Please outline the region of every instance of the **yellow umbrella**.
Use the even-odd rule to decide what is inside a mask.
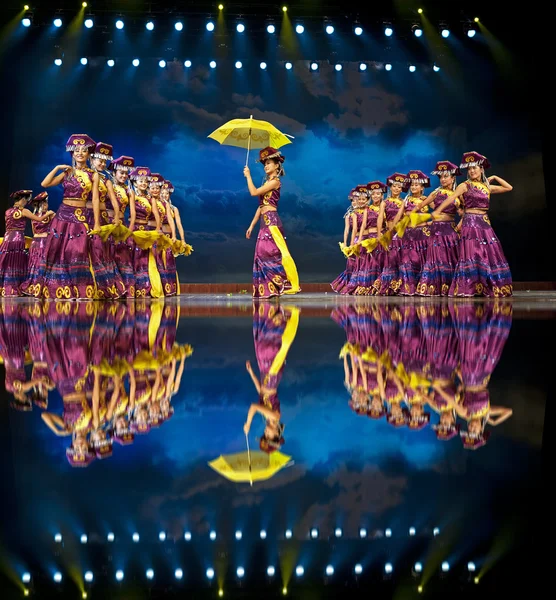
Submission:
[[[263,148],[270,146],[274,148],[278,148],[291,143],[289,138],[294,139],[293,136],[280,132],[277,128],[270,123],[265,121],[253,119],[252,114],[249,119],[233,119],[223,125],[211,133],[208,137],[213,139],[223,145],[228,145],[247,149],[246,166],[249,158],[249,152],[251,148]]]
[[[260,481],[269,479],[279,471],[290,463],[291,457],[277,451],[270,454],[259,451],[251,452],[247,451],[234,454],[222,455],[218,458],[208,463],[210,467],[223,476],[231,481],[238,482],[248,482],[252,485],[254,481]]]

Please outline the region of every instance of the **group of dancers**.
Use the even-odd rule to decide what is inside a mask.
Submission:
[[[508,297],[513,293],[511,273],[499,240],[491,227],[488,212],[491,194],[510,192],[513,186],[497,176],[486,177],[485,172],[490,166],[488,158],[476,152],[465,152],[459,167],[450,161],[439,161],[432,174],[438,176],[440,185],[426,197],[423,191],[430,186],[430,178],[420,170],[413,170],[406,174],[396,173],[387,178],[387,186],[379,181],[357,186],[350,193],[351,206],[345,216],[344,240],[339,245],[347,258],[346,270],[330,284],[336,293],[353,295],[456,296]],[[458,185],[456,179],[464,169],[468,180]],[[402,200],[401,193],[410,191]]]
[[[97,143],[85,134],[72,134],[65,147],[72,157],[72,165],[57,165],[43,180],[42,187],[47,188],[59,185],[63,186],[63,200],[56,213],[48,209],[48,194],[44,191],[34,197],[31,190],[20,190],[12,194],[13,206],[5,212],[6,233],[0,245],[0,296],[22,296],[50,299],[112,299],[174,296],[180,292],[175,256],[191,254],[192,248],[186,242],[180,214],[170,199],[175,189],[171,182],[146,167],[135,166],[135,158],[123,155],[113,160],[113,146],[105,143]],[[25,238],[26,220],[32,221],[33,238]]]
[[[476,449],[485,445],[490,435],[488,427],[499,425],[512,415],[512,409],[491,405],[488,387],[492,373],[499,361],[512,325],[512,306],[510,301],[497,300],[487,304],[465,303],[418,305],[367,304],[337,307],[331,317],[345,330],[347,341],[339,354],[344,363],[345,385],[350,395],[349,405],[356,414],[379,420],[383,419],[393,427],[405,427],[416,432],[431,426],[439,440],[447,441],[459,436],[465,449]],[[431,421],[431,410],[439,416]]]
[[[67,437],[66,457],[72,467],[86,467],[96,460],[112,456],[114,443],[124,446],[132,444],[137,434],[144,435],[168,421],[174,413],[172,402],[180,387],[186,360],[194,350],[188,345],[175,342],[180,308],[174,303],[165,305],[163,299],[150,302],[139,299],[132,303],[77,303],[66,300],[23,304],[5,299],[0,305],[0,360],[5,365],[5,389],[12,395],[11,408],[20,411],[40,410],[43,423],[58,437]]]

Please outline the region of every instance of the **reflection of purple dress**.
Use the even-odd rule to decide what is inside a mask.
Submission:
[[[51,223],[51,229],[34,283],[21,289],[24,293],[32,296],[57,299],[95,298],[97,295],[90,257],[90,247],[85,203],[92,189],[92,171],[88,169],[74,169],[72,173],[66,176],[62,184],[64,189],[63,198],[79,206],[62,203]]]
[[[281,347],[284,333],[287,321],[287,316],[283,309],[270,304],[266,303],[254,306],[253,329],[253,334],[255,349],[261,380],[261,385],[267,387],[275,389],[278,387],[283,373],[284,363],[277,372],[271,375],[270,372],[273,362]]]
[[[299,292],[299,281],[296,266],[289,252],[285,239],[282,223],[276,210],[267,212],[260,217],[260,229],[257,239],[253,267],[253,298],[267,298],[284,294],[295,293]],[[259,204],[260,208],[272,206],[277,210],[281,188],[277,188],[259,197]]]
[[[431,235],[431,230],[429,224],[424,226],[410,227],[407,228],[401,242],[401,247],[399,267],[399,273],[401,281],[399,292],[402,295],[415,295],[419,281],[421,276],[421,272],[426,260],[428,241]],[[415,210],[415,207],[423,201],[426,197],[414,197],[410,195],[405,198],[406,204],[406,215]],[[419,212],[424,213],[429,212],[427,206]]]
[[[6,233],[0,247],[0,296],[20,296],[20,287],[27,275],[28,261],[29,257],[28,252],[25,247],[25,232],[26,219],[22,216],[21,209],[14,207],[7,210],[5,214],[6,229]]]
[[[444,305],[421,305],[417,309],[425,341],[427,361],[430,365],[430,375],[433,380],[453,380],[459,361],[459,349],[457,333],[448,307]]]
[[[27,289],[31,286],[35,285],[40,274],[40,266],[46,246],[53,216],[49,216],[40,221],[32,221],[32,228],[34,236],[29,251],[29,257],[28,274],[26,279],[22,286]]]
[[[7,391],[11,393],[15,392],[14,385],[15,381],[26,382],[26,376],[24,368],[26,355],[25,351],[28,341],[28,336],[27,325],[25,321],[21,316],[21,305],[7,300],[5,305],[0,304],[0,357],[3,359],[5,368],[5,386]]]
[[[444,209],[443,214],[451,217],[450,221],[434,221],[429,227],[431,234],[427,241],[426,257],[417,288],[417,294],[425,296],[447,296],[453,278],[454,270],[458,261],[459,247],[459,237],[455,229],[454,219],[457,207],[453,203]],[[452,192],[451,190],[440,188],[434,192],[434,198],[430,206],[433,210],[437,209]]]
[[[459,257],[449,295],[454,296],[475,296],[498,297],[511,296],[513,290],[511,273],[499,240],[493,230],[487,214],[471,214],[466,212],[463,219]],[[467,190],[463,195],[464,209],[489,209],[490,191],[486,185],[476,182],[466,181]]]
[[[399,265],[401,258],[401,251],[402,241],[395,233],[384,258],[384,265],[380,277],[380,281],[375,281],[375,289],[379,295],[397,295],[401,285],[401,280],[399,274]],[[403,199],[390,197],[385,200],[385,215],[388,225],[393,222],[400,208],[403,204]]]

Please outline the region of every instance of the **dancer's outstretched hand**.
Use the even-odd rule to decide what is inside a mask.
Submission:
[[[245,166],[243,170],[243,173],[246,178],[250,177],[250,170],[248,166]]]
[[[250,239],[252,232],[253,231],[251,227],[246,231],[246,239]]]

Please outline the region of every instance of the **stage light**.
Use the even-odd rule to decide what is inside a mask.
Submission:
[[[94,23],[92,18],[86,18],[84,22],[84,26],[88,29],[90,29],[93,27]]]
[[[295,572],[298,577],[299,577],[303,576],[304,572],[304,567],[300,565],[299,564],[296,568]]]
[[[433,534],[435,537],[439,535],[440,533],[440,529],[437,527],[436,526],[433,530]]]
[[[26,11],[30,9],[29,5],[24,5],[24,10]]]
[[[265,62],[261,62],[260,65],[260,67],[262,70],[266,70],[267,66],[267,63]]]
[[[446,29],[442,29],[441,34],[443,38],[447,39],[450,35],[450,30]]]
[[[117,570],[115,574],[115,577],[117,581],[121,582],[124,578],[124,574],[123,570]]]
[[[436,72],[440,71],[440,67],[438,67],[435,63],[433,66],[433,71]]]
[[[31,581],[31,577],[30,573],[26,572],[24,572],[21,578],[23,583],[28,583]]]
[[[89,583],[90,583],[93,581],[94,577],[92,571],[86,571],[84,575],[84,580]]]
[[[219,4],[218,7],[219,10],[223,10],[224,9],[224,5],[223,4]]]
[[[62,59],[58,58],[57,57],[54,61],[54,64],[57,66],[61,66],[62,64]],[[61,539],[60,540],[61,542]]]
[[[282,592],[282,593],[284,596],[287,595],[288,592],[287,587],[283,587]]]
[[[115,536],[113,532],[109,532],[107,535],[107,541],[110,542],[114,542],[115,538]]]
[[[210,580],[212,580],[214,577],[215,573],[213,568],[208,568],[206,571],[206,577]]]
[[[273,24],[269,24],[266,29],[269,34],[274,34],[276,30],[275,25]]]
[[[357,25],[354,29],[354,32],[356,36],[358,36],[362,35],[363,31],[362,27],[358,26]]]
[[[444,572],[448,572],[450,569],[450,564],[446,561],[444,561],[441,566],[442,571]]]
[[[221,589],[220,588],[218,593],[219,597],[223,597],[224,595],[224,591]]]
[[[287,12],[288,9],[287,6],[283,6],[282,9],[283,12]]]
[[[134,67],[138,67],[140,64],[140,60],[136,58],[137,59],[133,59],[132,64]]]
[[[82,544],[86,544],[88,540],[87,536],[86,534],[82,534],[80,538],[80,540]],[[85,58],[84,60],[82,57],[81,62],[82,63],[80,64],[85,65],[87,64],[87,59]]]
[[[423,592],[423,588],[422,586],[418,586],[417,590],[419,591],[417,592],[421,594]]]
[[[418,11],[419,14],[422,14],[423,13],[423,9],[421,8],[419,8]]]
[[[243,578],[245,574],[245,571],[243,567],[238,567],[236,571],[237,577],[239,578]]]
[[[236,31],[239,33],[243,33],[245,30],[245,25],[242,23],[238,23],[236,27]]]
[[[310,532],[310,537],[313,539],[317,539],[319,534],[319,532],[317,528],[312,528]]]
[[[207,31],[211,32],[214,31],[215,27],[214,23],[212,21],[208,21],[210,22],[207,22],[206,27]]]
[[[423,569],[422,563],[420,562],[416,562],[414,566],[414,571],[417,573],[421,573]]]
[[[82,7],[85,8],[88,6],[87,2],[82,2]]]
[[[334,574],[334,569],[332,565],[328,565],[326,568],[325,573],[326,571],[326,575],[330,577],[331,576]]]
[[[261,530],[260,533],[260,538],[262,539],[266,539],[267,535],[267,534],[266,530]]]
[[[295,27],[296,33],[300,34],[304,33],[304,32],[305,29],[303,25],[299,24]]]
[[[242,532],[239,530],[238,529],[235,533],[235,539],[239,541],[240,540],[242,539]],[[237,67],[237,62],[236,65]]]
[[[27,28],[31,26],[31,19],[27,17],[26,17],[22,19],[22,25]]]
[[[120,19],[118,19],[115,24],[116,28],[120,30],[124,28],[124,22]]]
[[[107,66],[111,68],[115,66],[115,61],[112,59],[108,59],[107,62]],[[137,533],[137,537],[138,538],[138,535]],[[134,541],[136,541],[135,538]],[[137,541],[139,540],[137,539]]]
[[[161,531],[158,536],[160,541],[163,542],[166,540],[166,533],[163,531]]]
[[[267,569],[267,574],[269,577],[273,577],[275,574],[275,567],[273,566],[269,566]]]
[[[165,68],[166,66],[166,61],[163,59],[161,59],[158,64],[160,68]]]
[[[210,68],[212,69],[216,68],[216,62],[214,60],[209,63]],[[212,538],[213,540],[216,536],[215,532],[211,532],[211,540]],[[214,537],[212,537],[213,533],[214,535]]]
[[[393,567],[391,563],[386,563],[384,569],[385,573],[387,574],[391,574],[393,571]]]
[[[29,596],[29,590],[25,588],[24,591],[24,595],[25,597]]]
[[[411,72],[415,72],[416,71],[416,67],[414,65],[410,65],[409,67],[409,71]]]
[[[60,28],[62,25],[62,20],[61,18],[58,18],[54,19],[53,23],[56,28]]]
[[[473,38],[476,34],[476,30],[472,28],[467,31],[467,35],[469,38]]]
[[[154,577],[154,570],[151,568],[150,568],[146,570],[146,575],[147,579],[152,580]]]
[[[53,575],[53,579],[56,583],[60,583],[62,580],[62,574],[59,572],[55,572]]]
[[[148,21],[146,24],[146,29],[149,31],[153,31],[155,26],[153,21]]]
[[[177,580],[181,580],[183,577],[183,571],[181,568],[177,568],[174,573],[175,577]]]
[[[133,542],[138,543],[140,539],[140,537],[138,533],[136,531],[132,536],[132,538]]]
[[[360,528],[359,533],[360,538],[364,539],[365,538],[367,537],[367,529],[365,528]],[[365,67],[366,69],[366,64]],[[364,68],[363,70],[365,70]]]
[[[334,27],[331,25],[327,25],[325,29],[326,33],[329,35],[333,34],[334,32]]]
[[[61,543],[62,541],[62,536],[60,533],[56,533],[54,537],[54,541],[57,543]],[[62,64],[60,59],[57,59],[53,62],[59,66],[57,62],[55,61],[60,60],[60,65]]]
[[[88,64],[88,60],[86,57],[82,57],[80,60],[81,65],[85,66],[86,65]],[[86,535],[82,535],[81,538],[81,543],[87,543],[87,537]]]
[[[413,32],[416,38],[417,37],[421,37],[423,32],[421,28],[419,26],[415,26],[414,28],[413,26]]]
[[[335,69],[338,73],[339,72],[342,70],[342,65],[338,63],[335,65]]]
[[[416,532],[415,528],[414,527],[410,527],[409,530],[409,535],[411,536],[415,536]]]
[[[310,65],[310,69],[313,71],[317,71],[319,67],[318,63],[316,62],[312,62]]]
[[[286,539],[291,539],[293,534],[292,535],[292,531],[289,529],[285,531],[285,535]]]
[[[183,29],[183,24],[181,21],[177,21],[174,26],[176,31],[182,31]]]
[[[385,531],[385,536],[389,538],[392,536],[392,530],[389,528],[388,527]]]
[[[476,566],[474,562],[468,562],[467,568],[469,572],[475,572],[476,570]]]
[[[390,37],[393,35],[393,31],[392,27],[388,26],[384,28],[384,33],[386,37]]]
[[[363,570],[363,569],[362,565],[358,563],[358,564],[355,565],[354,570],[355,574],[358,575],[362,574]]]
[[[342,537],[343,531],[342,533],[342,529],[338,527],[339,528],[336,528],[334,533],[336,538],[338,538]]]
[[[235,66],[236,69],[241,69],[242,67],[243,66],[241,61],[236,61]]]
[[[184,537],[185,541],[191,541],[192,537],[192,534],[188,531],[184,533]],[[189,62],[191,61],[187,61],[185,62]]]
[[[210,540],[214,541],[216,538],[216,532],[213,530],[211,530],[209,536]],[[216,65],[216,64],[213,60],[210,65],[212,69],[213,67],[213,63],[215,67]]]
[[[474,583],[477,584],[479,584],[479,577],[475,577],[474,579]]]
[[[285,68],[288,70],[291,70],[293,66],[291,62],[286,62],[285,64]]]

